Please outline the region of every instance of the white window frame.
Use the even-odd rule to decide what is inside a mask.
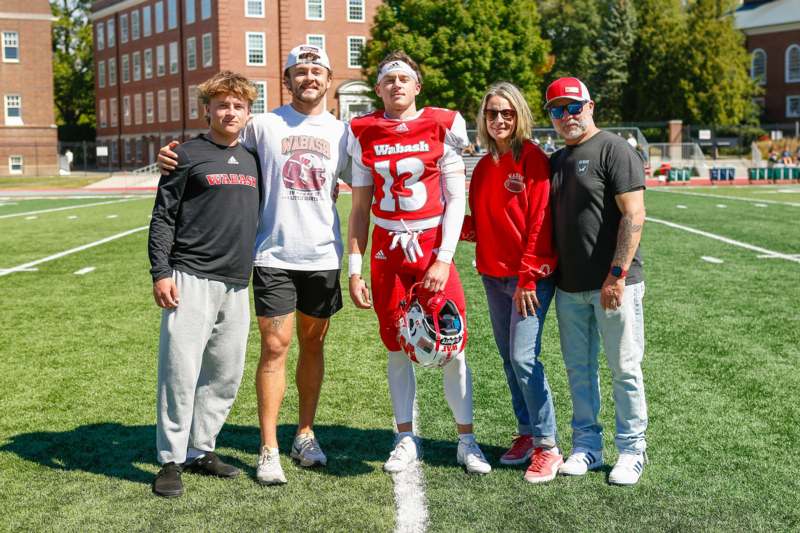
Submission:
[[[134,9],[130,14],[131,30],[131,40],[138,40],[141,35],[140,14],[138,9]]]
[[[166,123],[168,119],[168,111],[167,109],[168,103],[167,93],[166,89],[159,89],[157,92],[157,119],[159,123]]]
[[[24,157],[21,155],[9,155],[8,162],[9,175],[20,175],[24,173]],[[16,166],[20,167],[17,169],[13,168]]]
[[[15,31],[2,31],[2,61],[8,63],[19,63],[20,52],[19,33]],[[16,58],[11,58],[7,57],[7,49],[12,49],[16,48]],[[16,44],[14,46],[8,41],[12,41]]]
[[[156,46],[156,77],[162,77],[166,75],[166,50],[164,44]]]
[[[120,71],[120,78],[122,83],[125,84],[130,82],[130,60],[128,54],[124,54],[121,56]]]
[[[800,93],[795,95],[786,95],[786,118],[800,118]],[[790,112],[791,100],[797,100],[797,111],[793,113]]]
[[[800,45],[794,43],[787,47],[785,54],[785,83],[800,83]],[[792,51],[796,51],[798,60],[797,63],[797,71],[793,77],[790,71],[790,59]],[[787,110],[788,113],[788,107]]]
[[[265,4],[264,0],[244,0],[244,7],[245,17],[250,18],[265,18]],[[260,13],[252,13],[249,8],[251,7],[251,3],[255,3],[260,6]]]
[[[117,69],[116,58],[108,58],[108,87],[116,86],[117,82]]]
[[[180,120],[181,114],[182,112],[180,99],[181,91],[179,87],[174,87],[170,89],[169,101],[170,113],[170,119],[172,122],[176,122]]]
[[[212,13],[212,9],[211,0],[200,0],[200,20],[207,20],[211,18]]]
[[[141,51],[136,51],[132,53],[132,57],[131,61],[132,65],[132,78],[134,82],[141,80],[142,76],[142,66]]]
[[[129,39],[128,16],[127,14],[120,14],[119,19],[120,25],[119,23],[120,35],[120,43],[123,44],[127,43]]]
[[[107,20],[106,25],[106,36],[107,48],[111,48],[115,47],[116,41],[115,24],[115,20],[112,18]]]
[[[185,25],[193,24],[196,20],[196,0],[184,0],[184,5]]]
[[[169,43],[169,74],[178,74],[180,66],[179,68],[180,55],[178,43],[177,41],[173,41]]]
[[[122,99],[123,104],[122,108],[123,126],[130,126],[132,122],[131,101],[130,95],[124,95]]]
[[[18,94],[6,94],[4,97],[4,108],[5,126],[19,126],[24,125],[22,107],[22,96]],[[19,109],[19,116],[9,116],[9,109],[14,108]],[[13,101],[15,105],[11,106]]]
[[[141,125],[143,122],[143,101],[141,93],[136,93],[134,96],[133,108],[134,124],[137,125]]]
[[[199,105],[197,93],[197,85],[189,85],[187,88],[187,113],[189,119],[195,119],[199,118]]]
[[[365,0],[347,0],[347,22],[365,22],[365,11],[366,9]],[[353,5],[354,1],[360,3],[361,13],[361,18],[357,18],[351,17],[351,8],[357,7]]]
[[[305,0],[305,10],[306,20],[325,21],[325,0]],[[314,4],[319,4],[321,13],[320,17],[312,17],[310,12],[310,8],[313,1]]]
[[[143,64],[144,76],[145,79],[152,79],[154,74],[153,63],[153,48],[148,48],[144,50]]]
[[[164,2],[160,0],[155,2],[153,11],[154,15],[154,26],[155,34],[163,33],[165,29],[164,16]]]
[[[752,51],[751,55],[751,59],[750,76],[752,80],[756,81],[758,85],[766,85],[767,75],[767,55],[765,51],[761,48],[757,48]],[[756,63],[756,59],[758,55],[763,56],[763,65],[764,69],[762,73],[760,79],[756,74],[755,69]]]
[[[202,68],[208,68],[213,66],[213,33],[204,33],[201,38],[201,46],[202,54],[201,52]],[[205,58],[208,54],[208,60]],[[208,46],[205,45],[208,41]]]
[[[102,22],[98,22],[100,23],[95,24],[95,44],[97,50],[103,50],[105,47],[105,24]]]
[[[196,37],[190,37],[186,39],[186,60],[187,70],[192,71],[197,69],[197,54]]]
[[[326,36],[323,34],[306,34],[306,43],[311,45],[318,46],[320,49],[325,50],[326,40]],[[318,39],[322,44],[311,42],[312,37]]]
[[[347,36],[347,60],[348,68],[355,69],[360,69],[361,65],[360,61],[356,66],[353,65],[351,43],[357,40],[361,42],[361,53],[363,55],[366,44],[366,37],[362,36]]]
[[[106,61],[102,60],[97,62],[97,74],[98,88],[105,88],[106,84],[106,69],[105,62]]]
[[[148,124],[153,124],[155,120],[155,106],[154,93],[151,91],[145,93],[145,104],[144,108],[145,122]]]
[[[251,113],[256,114],[267,113],[267,82],[263,80],[256,80],[252,82],[256,86],[257,92],[257,97],[253,104],[251,108]],[[259,104],[260,100],[261,111],[256,111],[255,106]]]
[[[142,37],[148,37],[152,35],[152,10],[150,4],[142,7]]]
[[[167,30],[171,30],[177,28],[178,24],[178,17],[177,0],[167,0]]]
[[[110,127],[118,127],[118,117],[117,98],[113,97],[109,99],[109,123]]]
[[[266,65],[266,37],[264,32],[245,32],[246,56],[246,65],[251,66],[262,66]],[[260,37],[261,41],[260,51],[261,59],[260,61],[251,61],[251,53],[255,52],[259,52],[259,49],[251,47],[251,37]]]

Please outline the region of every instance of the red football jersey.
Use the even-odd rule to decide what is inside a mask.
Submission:
[[[359,186],[358,168],[368,169],[374,184],[374,200],[372,211],[376,217],[388,220],[419,220],[442,215],[444,211],[443,184],[439,164],[443,158],[456,154],[460,156],[461,149],[468,144],[465,122],[458,112],[439,108],[428,107],[422,109],[416,118],[403,121],[386,118],[381,110],[353,119],[350,124],[353,135],[351,142],[351,154],[354,159],[354,186]]]

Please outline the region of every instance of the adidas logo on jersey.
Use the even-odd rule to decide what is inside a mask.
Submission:
[[[381,248],[374,256],[374,258],[378,260],[385,260],[387,259],[382,249]]]
[[[408,127],[405,123],[401,123],[395,128],[395,132],[400,133],[404,133],[409,131]]]
[[[389,155],[405,153],[420,152],[430,152],[430,147],[427,142],[423,141],[418,142],[418,143],[407,145],[396,143],[392,145],[388,144],[378,144],[374,145],[374,151],[377,156]]]
[[[238,165],[239,163],[234,156],[232,156],[228,159],[227,164],[229,164]]]

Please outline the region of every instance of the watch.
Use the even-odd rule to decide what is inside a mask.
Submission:
[[[615,277],[618,278],[624,278],[628,275],[628,271],[617,265],[613,265],[610,270],[610,274]]]

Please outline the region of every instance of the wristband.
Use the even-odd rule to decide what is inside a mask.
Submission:
[[[353,275],[357,275],[361,276],[362,264],[362,255],[359,253],[350,253],[349,256],[349,260],[348,277],[352,277]]]

